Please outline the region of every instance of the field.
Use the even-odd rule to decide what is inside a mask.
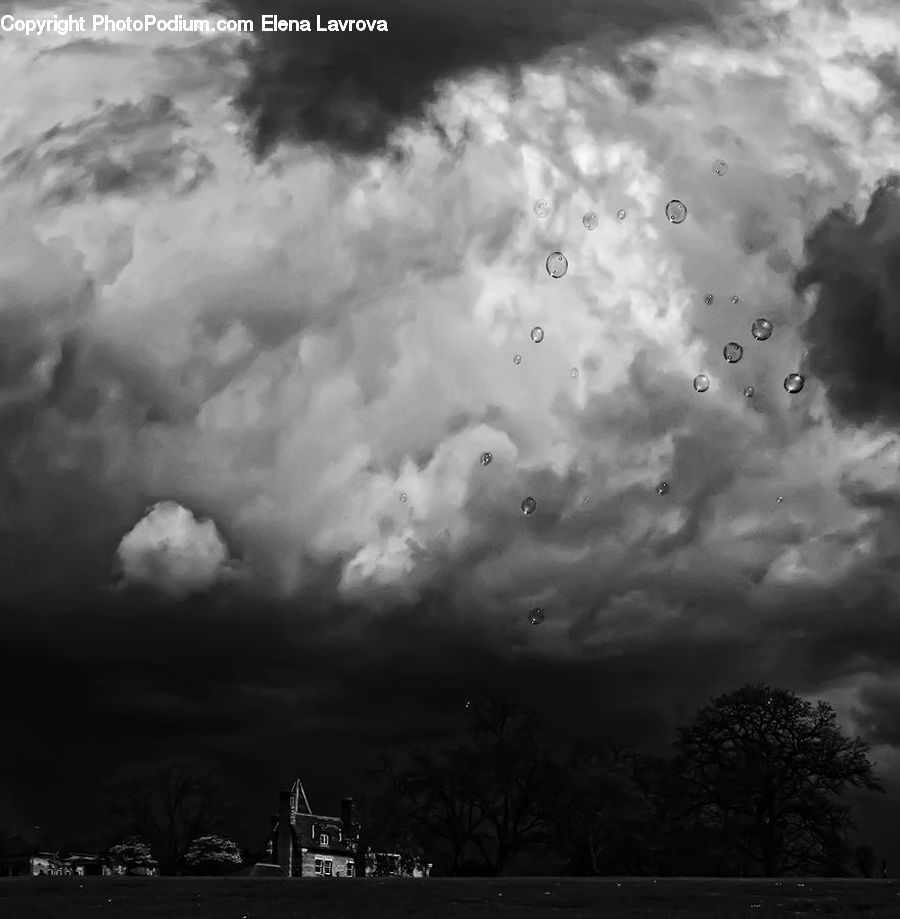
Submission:
[[[900,882],[873,880],[786,879],[782,881],[700,879],[480,879],[380,880],[178,879],[28,878],[0,880],[0,918],[19,919],[202,919],[382,919],[481,917],[588,919],[622,919],[640,917],[717,919],[815,916],[900,918]]]

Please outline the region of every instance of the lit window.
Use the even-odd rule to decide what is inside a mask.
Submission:
[[[324,872],[325,876],[332,876],[332,870],[333,864],[331,860],[326,860],[324,863]]]
[[[329,836],[325,834],[321,834],[319,838],[320,845],[325,846],[329,846]]]
[[[346,865],[346,877],[353,877],[354,873],[354,863],[348,862]]]
[[[315,858],[314,863],[314,873],[320,876],[323,872],[323,860],[320,858]]]

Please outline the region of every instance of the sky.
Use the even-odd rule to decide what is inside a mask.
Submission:
[[[253,18],[254,34],[162,32],[0,33],[0,80],[16,90],[0,112],[0,663],[0,806],[10,821],[86,833],[94,819],[98,786],[130,766],[173,757],[204,757],[222,767],[242,799],[245,832],[264,838],[279,790],[300,775],[315,810],[333,811],[381,747],[407,747],[456,730],[467,700],[489,691],[540,709],[560,736],[611,731],[648,749],[666,750],[676,726],[717,693],[760,681],[834,704],[846,732],[866,738],[890,795],[861,803],[861,834],[900,867],[900,646],[897,621],[900,547],[900,211],[900,25],[889,0],[607,0],[462,0],[427,5],[404,1],[202,5],[150,0],[61,7],[0,3],[16,19],[88,14]],[[384,17],[387,33],[261,33],[261,15],[351,17]],[[569,264],[564,277],[550,277],[546,259],[560,250]],[[682,223],[666,219],[670,199],[686,205]],[[772,323],[768,340],[753,337],[754,319]],[[730,341],[744,349],[738,362],[723,359]],[[803,375],[801,391],[785,391],[789,373]]]

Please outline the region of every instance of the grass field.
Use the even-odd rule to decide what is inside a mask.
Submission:
[[[820,879],[775,881],[703,879],[476,879],[382,880],[176,879],[26,878],[0,880],[0,916],[4,919],[190,919],[304,919],[385,919],[473,917],[592,919],[625,919],[629,917],[697,917],[715,919],[815,916],[900,919],[900,882]]]

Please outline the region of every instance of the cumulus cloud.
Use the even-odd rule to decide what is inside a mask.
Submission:
[[[183,599],[194,593],[206,591],[227,578],[230,572],[228,548],[212,520],[198,520],[191,511],[175,502],[165,501],[155,504],[135,526],[121,538],[116,555],[121,571],[123,584],[149,586],[175,599]]]
[[[900,28],[885,6],[769,0],[744,6],[649,4],[493,5],[483,14],[388,9],[392,32],[367,36],[253,35],[246,54],[236,36],[126,32],[99,40],[5,35],[2,74],[23,101],[0,112],[4,246],[0,246],[0,557],[15,559],[0,591],[34,598],[49,565],[61,583],[104,566],[148,500],[179,499],[125,539],[132,578],[182,597],[221,582],[229,558],[215,527],[227,533],[250,595],[323,632],[344,628],[374,644],[385,615],[402,624],[403,647],[372,659],[380,674],[421,641],[422,669],[396,675],[397,686],[443,680],[434,697],[448,706],[479,674],[430,666],[459,635],[458,655],[520,685],[560,682],[555,698],[601,696],[608,717],[648,725],[673,717],[660,698],[696,703],[740,677],[788,684],[812,693],[862,666],[852,647],[866,649],[886,672],[895,664],[884,621],[897,596],[896,437],[839,420],[892,420],[895,190],[885,184],[900,138],[891,68]],[[255,699],[291,695],[289,663],[248,680]],[[550,279],[543,262],[557,248],[569,257],[567,276]],[[668,199],[686,201],[689,219],[673,226],[663,216]],[[781,382],[791,370],[806,373],[804,392],[789,397]],[[755,342],[749,327],[760,316],[775,324],[771,340]],[[732,339],[745,347],[740,363],[726,365],[721,350]],[[539,630],[526,625],[533,604],[548,614]],[[540,196],[553,208],[543,221],[531,209]],[[705,394],[690,385],[698,372],[712,378]],[[201,508],[217,523],[197,523],[186,508]],[[519,510],[526,495],[538,499],[534,516]],[[867,365],[862,354],[873,343],[883,358]],[[581,222],[588,210],[600,219],[590,233]],[[146,11],[171,16],[167,0]],[[424,639],[439,622],[441,642]]]

